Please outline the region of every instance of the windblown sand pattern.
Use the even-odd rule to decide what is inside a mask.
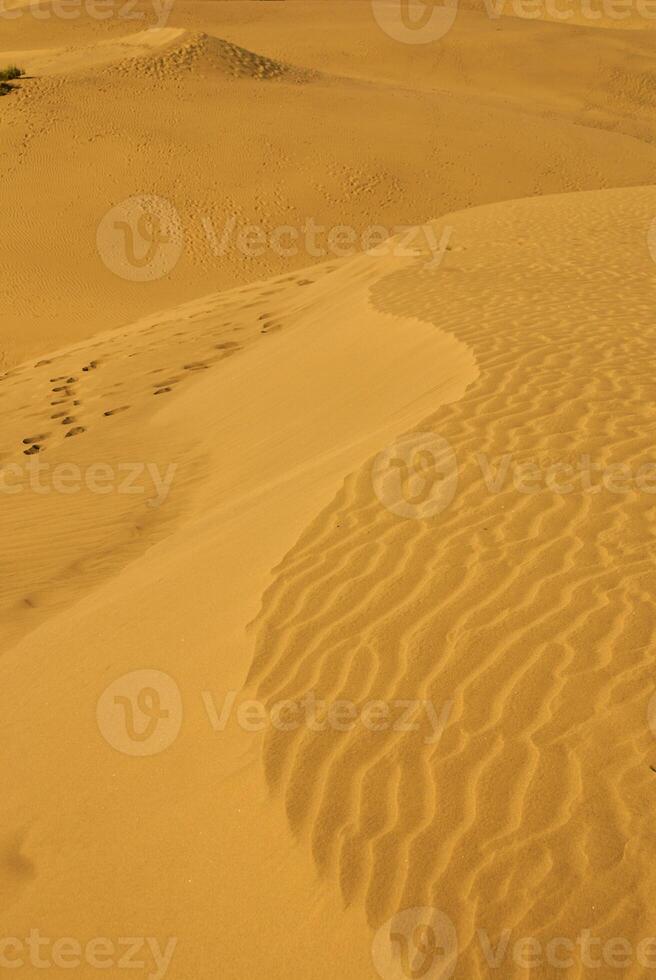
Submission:
[[[654,507],[650,493],[587,492],[581,484],[565,495],[546,488],[520,494],[508,479],[495,493],[486,488],[478,459],[485,453],[496,475],[506,453],[518,462],[576,463],[586,454],[601,467],[649,462],[653,455],[655,398],[654,274],[645,236],[656,202],[653,187],[515,202],[451,216],[459,247],[437,274],[402,270],[372,288],[373,302],[382,311],[414,314],[449,331],[473,349],[481,374],[463,397],[417,427],[449,440],[459,460],[459,486],[452,506],[429,520],[402,519],[389,512],[375,495],[370,464],[348,478],[334,503],[319,515],[280,565],[262,606],[250,684],[270,704],[284,699],[371,700],[426,698],[439,708],[453,701],[444,736],[434,745],[425,718],[416,732],[273,731],[264,742],[264,767],[271,790],[282,795],[293,832],[308,842],[319,870],[338,878],[345,903],[363,902],[374,926],[403,907],[435,905],[456,922],[463,950],[456,977],[486,976],[472,931],[485,927],[493,937],[510,928],[531,936],[573,935],[585,928],[637,938],[649,934],[648,912],[656,885],[648,833],[654,749],[647,725],[647,699],[653,671]]]

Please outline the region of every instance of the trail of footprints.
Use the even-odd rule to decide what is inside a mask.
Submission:
[[[93,402],[102,401],[97,418],[110,418],[128,411],[134,405],[121,403],[116,395],[125,385],[133,392],[141,386],[129,384],[132,379],[138,382],[141,375],[146,383],[141,394],[158,396],[170,393],[191,376],[203,373],[216,364],[240,351],[259,334],[266,335],[282,330],[283,325],[271,312],[261,312],[244,326],[230,322],[229,313],[231,308],[242,318],[244,311],[256,307],[262,311],[262,300],[289,287],[285,284],[310,285],[314,280],[288,276],[266,285],[273,287],[264,292],[259,284],[253,284],[210,297],[187,314],[177,311],[168,319],[155,322],[138,331],[132,331],[92,344],[84,344],[48,359],[41,359],[32,365],[32,370],[50,367],[64,358],[68,361],[77,353],[102,350],[103,354],[70,373],[54,374],[49,379],[47,413],[36,413],[42,420],[32,433],[21,438],[20,449],[25,456],[36,456],[61,441],[83,435],[88,429],[79,417],[84,411],[86,423],[95,413]],[[163,375],[150,383],[133,359],[156,352],[177,357],[181,346],[188,347],[191,358],[172,371],[170,364],[148,371],[150,375]],[[0,374],[0,396],[4,393],[1,385],[8,382],[6,390],[16,386],[30,384],[28,364]],[[113,368],[111,382],[103,391],[92,383],[83,403],[82,386],[98,372],[96,379],[102,378],[102,368]],[[34,404],[27,398],[27,404],[15,406],[13,415],[34,409]],[[246,330],[243,342],[226,339],[226,334]],[[215,341],[203,359],[197,358],[205,340]],[[245,305],[244,294],[251,290],[258,290],[259,298]],[[0,445],[0,461],[13,454]],[[171,334],[170,329],[173,323],[188,327]],[[161,341],[152,336],[162,332]],[[109,399],[117,404],[105,407]],[[216,324],[217,313],[222,323]]]
[[[62,375],[49,379],[51,386],[50,393],[56,397],[50,400],[50,406],[55,408],[61,405],[69,406],[71,410],[79,407],[83,403],[77,396],[77,390],[74,386],[79,382],[78,377]],[[68,430],[64,434],[65,438],[74,437],[86,431],[84,426],[76,425],[77,419],[67,408],[55,412],[50,415],[50,419]],[[43,451],[46,443],[51,434],[47,432],[38,435],[25,437],[22,441],[27,448],[22,450],[25,455],[35,455]],[[98,368],[98,361],[92,361],[81,369],[84,373]],[[49,361],[39,361],[35,368],[47,365]]]

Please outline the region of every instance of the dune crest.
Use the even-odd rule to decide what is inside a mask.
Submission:
[[[427,407],[459,392],[476,370],[466,348],[423,323],[372,310],[368,297],[375,281],[413,259],[363,257],[350,262],[307,270],[304,276],[285,277],[204,298],[17,367],[0,376],[3,418],[0,466],[3,493],[12,504],[4,513],[6,560],[18,544],[29,557],[0,590],[7,643],[43,621],[159,540],[177,530],[196,513],[201,496],[204,517],[217,512],[218,500],[232,512],[264,505],[267,492],[284,492],[289,478],[308,482],[318,502],[323,484],[333,485],[388,435],[419,417]],[[265,423],[272,448],[251,458],[244,447]],[[229,467],[211,465],[218,445],[234,446],[236,473]],[[83,482],[77,491],[53,482],[65,466],[72,466]],[[110,490],[96,489],[96,467],[109,467],[115,478]],[[261,404],[247,394],[270,387],[270,402],[263,418]],[[304,401],[304,427],[298,427],[294,397]],[[181,423],[188,410],[200,421],[196,428]],[[294,522],[300,532],[302,510],[297,507]],[[310,365],[315,363],[317,378],[309,385]],[[277,534],[289,546],[282,523]],[[245,402],[236,416],[234,404]]]

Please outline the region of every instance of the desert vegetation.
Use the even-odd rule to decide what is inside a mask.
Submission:
[[[3,69],[0,69],[0,95],[7,95],[13,88],[11,82],[23,76],[25,71],[15,65],[11,65]]]

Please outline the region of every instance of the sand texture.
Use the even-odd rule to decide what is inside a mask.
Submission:
[[[367,2],[178,0],[165,19],[142,3],[142,19],[33,16],[50,5],[9,3],[0,22],[0,67],[16,62],[26,73],[0,101],[3,245],[0,251],[0,773],[0,973],[20,977],[108,977],[321,980],[645,978],[656,968],[653,820],[656,718],[653,683],[656,382],[656,192],[654,20],[512,15],[467,2],[447,35],[428,45],[403,44],[380,29]],[[141,260],[135,230],[159,229],[164,267]],[[264,248],[248,255],[233,235],[257,226]],[[44,938],[39,966],[25,942],[34,929]],[[72,964],[51,945],[66,936],[76,945]],[[310,218],[322,231],[280,242]],[[138,226],[125,201],[150,201]],[[136,967],[127,965],[126,937],[134,937]],[[107,942],[100,967],[87,944]],[[362,247],[374,227],[379,246]]]

